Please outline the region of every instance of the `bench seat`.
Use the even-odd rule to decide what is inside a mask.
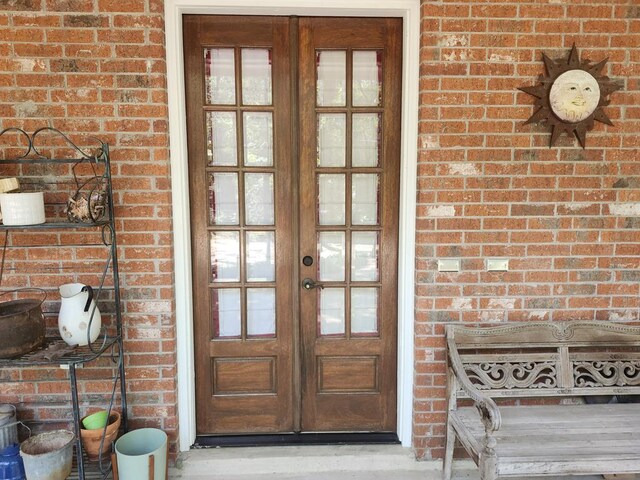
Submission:
[[[498,459],[497,476],[511,476],[561,474],[594,474],[606,472],[631,473],[640,471],[640,404],[606,404],[602,405],[554,405],[500,406],[502,421],[500,428],[494,434],[496,441],[495,453]],[[457,435],[476,462],[483,448],[485,429],[475,407],[461,407],[449,412],[451,425],[456,431]]]
[[[489,326],[447,325],[447,388],[448,394],[446,444],[443,466],[443,480],[451,480],[455,442],[459,441],[479,467],[481,480],[495,480],[502,477],[640,473],[640,405],[630,403],[582,404],[584,397],[640,396],[640,326],[621,323],[577,320],[569,322],[530,322]],[[513,405],[515,399],[522,399],[518,405]]]

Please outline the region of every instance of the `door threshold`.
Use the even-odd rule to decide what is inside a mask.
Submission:
[[[193,448],[238,447],[273,446],[318,445],[374,444],[399,444],[398,434],[389,432],[380,433],[296,433],[253,435],[227,435],[223,436],[203,435],[197,436]]]

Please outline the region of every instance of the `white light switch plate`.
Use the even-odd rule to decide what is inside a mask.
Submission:
[[[487,259],[487,271],[509,271],[509,260],[502,258],[494,258],[492,259]]]
[[[438,259],[438,272],[460,272],[460,259]]]

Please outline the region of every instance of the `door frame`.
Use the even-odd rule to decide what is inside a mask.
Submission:
[[[182,29],[182,16],[186,14],[336,16],[371,17],[403,17],[403,56],[400,195],[400,212],[398,266],[398,318],[397,433],[403,447],[410,447],[412,442],[414,370],[415,231],[418,130],[420,0],[305,0],[304,5],[298,0],[165,0],[165,27],[173,226],[174,268],[175,276],[180,282],[174,282],[177,350],[178,411],[179,443],[180,451],[187,451],[196,439],[195,398],[195,386],[190,221],[187,152],[186,118]]]

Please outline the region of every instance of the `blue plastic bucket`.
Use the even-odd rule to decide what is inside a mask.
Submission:
[[[0,450],[0,480],[25,480],[26,476],[23,461],[19,454],[20,448],[18,444],[14,444]]]

